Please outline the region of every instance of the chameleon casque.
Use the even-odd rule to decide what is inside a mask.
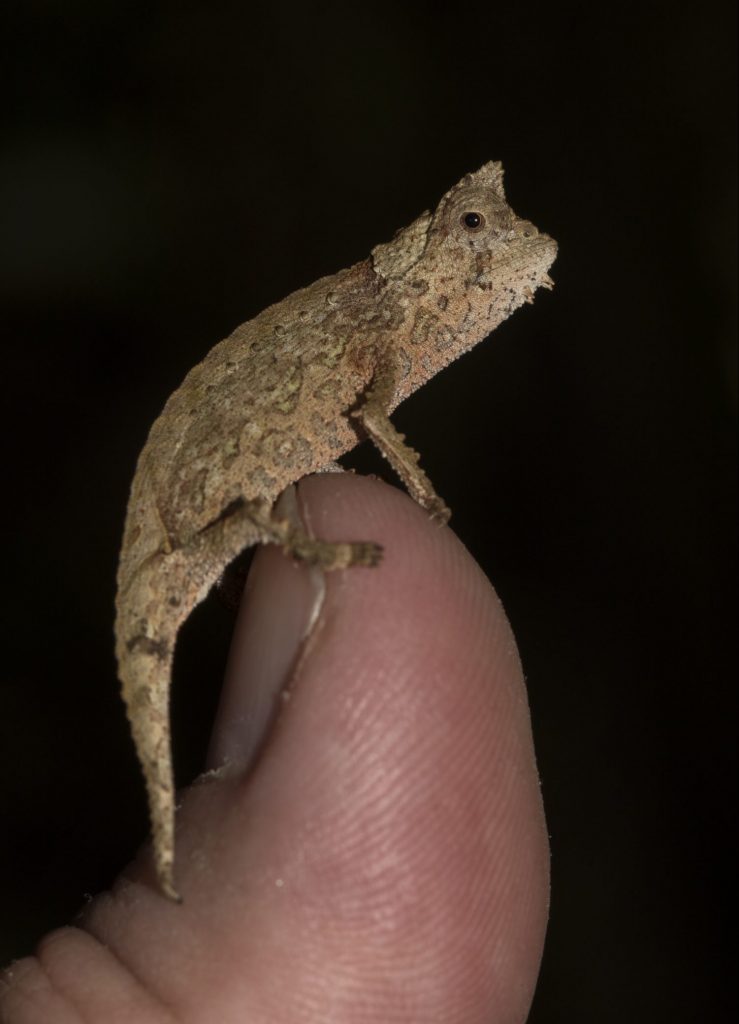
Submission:
[[[435,517],[445,522],[450,514],[388,417],[398,404],[447,364],[482,340],[540,287],[553,286],[547,273],[557,254],[555,241],[515,214],[504,199],[502,165],[496,161],[466,176],[445,195],[433,213],[425,212],[389,242],[376,247],[369,258],[294,293],[236,329],[189,372],[152,427],[139,458],[129,500],[117,580],[116,651],[124,700],[147,787],[157,878],[163,894],[178,900],[173,874],[175,800],[169,726],[170,677],[177,630],[235,557],[250,544],[278,544],[292,557],[328,569],[376,565],[382,552],[371,540],[336,544],[318,541],[272,510],[282,490],[303,476],[326,468],[368,436],[392,465],[413,497]]]

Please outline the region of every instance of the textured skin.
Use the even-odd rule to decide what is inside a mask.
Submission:
[[[279,543],[294,556],[330,569],[377,563],[380,551],[371,542],[339,545],[316,543],[271,511],[282,489],[307,474],[320,470],[369,435],[396,469],[414,497],[442,520],[449,514],[419,467],[417,458],[386,418],[398,403],[454,359],[482,340],[541,286],[552,287],[547,273],[556,255],[556,243],[514,214],[504,199],[501,164],[491,162],[450,189],[433,214],[425,213],[388,243],[375,247],[369,259],[294,293],[235,330],[190,371],[153,426],[139,459],[131,490],[118,573],[116,649],[123,694],[148,789],[157,875],[162,891],[173,899],[174,799],[169,730],[169,689],[173,649],[178,628],[232,560],[251,543]]]

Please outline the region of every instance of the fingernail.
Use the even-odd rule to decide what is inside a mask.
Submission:
[[[276,547],[268,546],[257,552],[248,577],[238,613],[218,709],[216,715],[206,762],[206,771],[226,768],[242,771],[254,763],[279,709],[282,697],[323,595],[323,582],[320,573],[296,564]],[[293,518],[298,515],[294,489],[291,488],[280,500],[277,513]]]

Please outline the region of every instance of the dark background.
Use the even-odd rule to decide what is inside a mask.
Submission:
[[[735,1019],[733,936],[735,637],[735,88],[733,3],[656,3],[396,4],[104,3],[4,3],[1,30],[3,128],[0,194],[3,468],[2,677],[0,691],[0,960],[27,953],[42,930],[68,921],[88,895],[109,884],[147,831],[143,791],[117,692],[112,646],[114,575],[127,493],[137,454],[167,395],[216,340],[291,290],[358,260],[488,158],[504,160],[510,203],[560,242],[555,286],[400,408],[395,416],[454,512],[453,526],[498,588],[517,633],[527,677],[553,850],[552,922],[532,1022],[726,1021]],[[228,641],[230,615],[210,600],[187,627],[180,646],[174,707],[179,781],[197,772]],[[379,458],[361,451],[352,464],[384,474]]]

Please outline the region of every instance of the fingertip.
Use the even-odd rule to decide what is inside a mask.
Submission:
[[[285,676],[273,697],[279,712],[249,772],[213,775],[186,795],[177,833],[178,880],[187,900],[181,908],[128,892],[128,920],[122,924],[109,904],[106,920],[92,914],[93,927],[168,1002],[182,1006],[217,990],[215,1016],[236,1004],[255,1019],[296,1020],[339,1014],[337,1019],[479,1021],[524,1019],[534,989],[547,915],[548,850],[523,677],[510,627],[495,592],[459,541],[400,492],[381,483],[343,473],[301,481],[297,492],[306,525],[321,540],[380,543],[385,551],[380,565],[326,574],[321,614],[296,656],[279,655]],[[260,630],[277,638],[280,616],[293,615],[282,587],[305,586],[305,573],[273,550],[262,553],[251,599]],[[246,657],[233,684],[247,695],[260,671]],[[156,944],[158,971],[153,971],[145,950]]]

